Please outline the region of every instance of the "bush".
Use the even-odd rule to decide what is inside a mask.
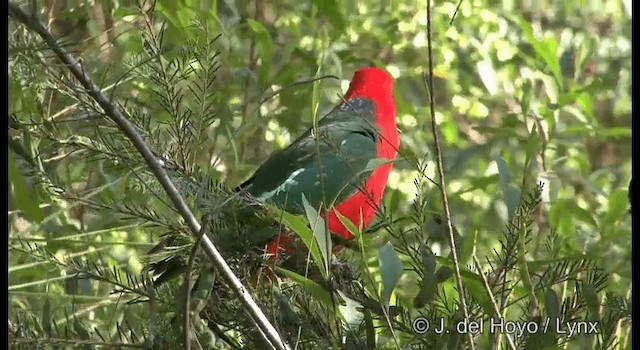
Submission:
[[[630,346],[630,207],[628,203],[631,162],[630,4],[598,1],[579,8],[571,2],[529,6],[487,1],[435,4],[432,9],[432,51],[428,52],[427,11],[422,2],[362,3],[278,1],[247,4],[225,0],[208,7],[197,2],[159,1],[139,7],[117,1],[44,8],[45,23],[61,45],[81,59],[82,68],[129,119],[163,163],[182,196],[285,341],[303,348],[523,348],[625,348]],[[38,35],[11,11],[9,26],[9,331],[11,348],[185,348],[185,332],[192,348],[267,348],[248,313],[203,253],[193,250],[195,239],[142,156]],[[351,228],[357,239],[330,259],[320,251],[280,267],[270,283],[257,283],[260,265],[265,265],[257,239],[277,222],[310,241],[325,242],[324,226],[309,227],[317,208],[309,208],[302,218],[269,207],[249,221],[241,215],[246,205],[232,190],[275,150],[285,147],[338,102],[354,70],[363,65],[379,65],[394,76],[401,147],[377,220],[366,229]],[[152,283],[149,269],[175,258],[183,263],[195,256],[188,278],[177,278],[160,285]],[[442,198],[431,121],[431,107],[435,111],[456,255],[454,261]],[[433,66],[433,90],[428,90],[430,58]],[[449,332],[435,332],[441,322]]]

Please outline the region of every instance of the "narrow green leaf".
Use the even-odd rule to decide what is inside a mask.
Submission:
[[[391,244],[388,242],[378,250],[378,255],[380,267],[380,273],[382,278],[383,288],[382,301],[388,305],[392,293],[403,272],[403,265],[399,258],[397,253]]]
[[[45,300],[42,311],[42,317],[41,321],[43,329],[48,336],[51,337],[53,336],[52,331],[51,305],[50,299],[47,297]]]
[[[498,91],[498,85],[496,73],[490,60],[489,59],[485,59],[478,62],[476,67],[479,75],[483,83],[490,95],[495,95]]]
[[[347,229],[349,233],[350,233],[356,238],[360,237],[361,233],[360,229],[359,229],[347,218],[337,211],[334,211],[336,215],[339,220]]]
[[[78,319],[74,316],[74,321],[73,326],[75,331],[80,337],[80,339],[86,340],[90,339],[90,334],[80,320]]]
[[[578,96],[577,96],[575,101],[577,105],[581,108],[585,115],[589,117],[589,121],[593,119],[593,99],[591,95],[591,94],[584,92],[579,92]]]
[[[8,168],[9,190],[12,202],[15,207],[20,210],[26,219],[33,222],[40,222],[44,218],[44,214],[42,210],[39,206],[40,201],[37,198],[33,188],[27,185],[23,176],[18,169],[15,161],[13,152],[9,152],[8,163]]]
[[[503,158],[499,156],[498,156],[494,159],[498,168],[498,173],[500,177],[499,179],[500,181],[500,186],[504,194],[505,193],[506,193],[508,187],[511,181],[511,176],[510,171],[507,164]]]
[[[582,291],[586,302],[587,308],[589,312],[589,318],[592,319],[599,320],[600,316],[599,311],[600,305],[597,291],[593,284],[586,282],[582,282]]]
[[[311,114],[313,118],[314,132],[317,127],[317,122],[319,118],[318,115],[318,110],[320,102],[321,92],[322,92],[321,88],[321,84],[322,80],[317,80],[312,83],[312,93],[311,110]],[[315,78],[319,77],[321,72],[321,67],[319,63],[314,79]],[[316,134],[318,133],[313,133]]]
[[[570,48],[565,49],[560,58],[560,66],[562,75],[567,78],[572,79],[575,74],[575,53],[573,47],[568,47]]]
[[[609,195],[607,203],[607,211],[603,219],[602,226],[608,226],[612,225],[619,219],[624,215],[627,215],[627,208],[628,204],[627,191],[615,191]]]
[[[328,306],[333,307],[332,299],[328,291],[325,290],[322,286],[315,282],[307,278],[292,271],[287,270],[277,266],[275,266],[275,270],[279,273],[284,275],[299,285],[307,289],[310,294],[323,303]]]
[[[550,288],[546,290],[544,297],[544,303],[546,312],[548,317],[553,320],[557,319],[559,316],[558,314],[560,310],[560,305],[558,296],[553,289]]]
[[[590,59],[592,59],[596,48],[596,40],[589,36],[585,36],[582,41],[580,48],[579,48],[575,64],[576,66],[576,79],[581,78],[586,66]]]
[[[327,232],[324,219],[320,215],[318,211],[309,204],[303,193],[302,198],[303,205],[312,230],[313,234],[323,258],[324,267],[321,271],[327,272],[330,257],[330,253],[332,245],[331,240],[331,236]]]
[[[366,166],[363,172],[367,172],[372,171],[380,167],[381,166],[390,162],[388,159],[382,158],[374,158],[369,161]]]
[[[527,139],[526,148],[526,159],[525,163],[528,164],[539,154],[539,150],[542,143],[542,140],[539,138],[543,137],[539,134],[537,126],[534,124],[531,130]]]
[[[565,201],[564,211],[565,215],[568,214],[573,214],[573,217],[578,220],[591,225],[594,227],[598,227],[598,224],[592,212],[581,207],[576,203],[572,201]]]
[[[416,308],[421,308],[432,300],[436,293],[438,284],[436,274],[436,257],[429,246],[423,243],[420,248],[422,265],[423,277],[420,282],[420,289],[418,295],[414,298],[413,303]]]
[[[216,274],[210,273],[210,262],[200,262],[200,272],[198,277],[198,281],[193,292],[193,298],[192,302],[197,303],[196,310],[201,311],[200,307],[204,307],[207,303],[214,288],[216,281]]]
[[[522,20],[518,23],[526,39],[532,46],[537,56],[541,58],[545,62],[546,66],[552,73],[558,84],[562,84],[562,78],[559,59],[557,55],[557,40],[553,37],[548,37],[539,42],[533,35],[533,29],[530,23],[525,20]]]
[[[549,97],[549,101],[553,104],[557,104],[559,100],[560,91],[559,86],[556,80],[551,76],[542,73],[538,74],[539,79],[543,82],[547,96]]]
[[[547,269],[551,266],[560,263],[580,262],[588,259],[595,262],[599,262],[601,259],[596,259],[592,257],[588,257],[582,254],[576,254],[550,259],[544,259],[536,260],[528,262],[528,265],[530,272],[542,272]]]
[[[437,283],[441,283],[447,280],[453,276],[454,272],[450,267],[446,266],[441,266],[437,271],[435,275],[436,281]]]
[[[429,246],[423,243],[420,248],[422,264],[423,264],[423,268],[425,275],[428,274],[435,275],[436,261],[436,257]]]
[[[176,28],[180,28],[184,27],[184,26],[179,15],[178,7],[179,7],[177,2],[173,0],[158,0],[155,4],[154,10],[157,11]]]
[[[458,257],[460,263],[465,264],[470,258],[473,252],[476,241],[478,231],[473,229],[471,233],[466,232],[461,241],[461,247],[456,247],[459,249],[460,253]]]
[[[266,207],[271,209],[274,217],[280,218],[285,225],[293,232],[300,237],[300,238],[309,250],[312,258],[321,271],[325,271],[325,266],[323,262],[322,254],[319,247],[315,242],[314,234],[308,226],[306,221],[301,217],[287,212],[273,206],[266,205]]]
[[[269,79],[269,74],[273,68],[271,64],[273,53],[273,44],[270,33],[268,31],[261,23],[250,18],[247,18],[247,23],[255,35],[255,39],[258,50],[258,56],[261,61],[261,63],[258,74],[259,80],[261,84],[266,84]]]
[[[511,220],[519,203],[521,194],[519,189],[515,187],[510,184],[512,177],[508,168],[507,164],[502,157],[497,156],[495,160],[498,167],[498,171],[500,178],[500,185],[503,192],[504,197],[504,201],[507,207],[508,219]]]
[[[519,101],[522,113],[524,115],[528,114],[530,109],[532,97],[532,90],[533,88],[531,80],[527,79],[528,80],[523,80],[522,84],[521,93]]]

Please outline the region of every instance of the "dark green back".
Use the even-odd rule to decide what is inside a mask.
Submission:
[[[302,193],[313,207],[318,208],[322,203],[330,205],[339,203],[351,196],[370,174],[373,169],[367,168],[368,162],[376,158],[376,144],[379,132],[374,122],[375,118],[372,101],[362,98],[356,98],[344,102],[319,121],[316,129],[318,137],[314,137],[314,129],[310,129],[286,148],[274,153],[241,187],[258,200],[271,203],[292,213],[303,213]]]

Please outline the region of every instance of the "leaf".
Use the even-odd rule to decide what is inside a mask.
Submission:
[[[333,307],[332,299],[329,293],[322,286],[315,282],[307,278],[292,271],[281,268],[282,267],[275,266],[275,270],[279,273],[284,275],[299,285],[303,287],[313,296],[318,300],[328,306]]]
[[[549,101],[554,105],[558,104],[559,98],[559,86],[556,80],[553,79],[553,77],[542,73],[540,73],[537,75],[544,85],[546,94],[549,98]]]
[[[599,227],[593,213],[581,207],[576,203],[572,201],[565,201],[565,215],[569,213],[574,215],[575,218],[581,221],[589,224],[596,228]]]
[[[316,130],[317,126],[317,122],[319,118],[318,115],[318,111],[320,103],[321,93],[322,92],[321,85],[322,80],[317,80],[312,83],[312,91],[311,110],[311,114],[313,118],[314,131],[314,135],[317,135]],[[318,67],[314,78],[319,78],[321,71],[321,67],[318,63]],[[320,60],[320,58],[317,59]]]
[[[210,297],[211,293],[214,289],[216,281],[216,274],[212,274],[210,268],[210,262],[205,261],[200,263],[200,272],[198,277],[197,284],[192,292],[193,296],[192,303],[196,305],[195,311],[200,312],[205,307]]]
[[[579,92],[579,94],[576,98],[575,102],[581,109],[589,118],[589,120],[593,120],[593,99],[589,93],[583,92]]]
[[[436,275],[436,257],[428,245],[422,244],[420,249],[423,271],[424,276],[420,282],[420,290],[418,294],[414,299],[413,303],[416,308],[420,308],[431,301],[436,294],[438,282]]]
[[[589,61],[593,57],[596,47],[596,40],[589,36],[585,36],[582,41],[581,45],[578,51],[575,66],[576,64],[576,77],[577,79],[581,78],[586,66]]]
[[[323,258],[325,268],[321,271],[328,272],[329,257],[330,258],[329,254],[332,245],[331,240],[331,236],[327,234],[325,223],[324,219],[320,215],[308,202],[303,193],[302,198],[302,202],[314,236]]]
[[[359,326],[361,325],[364,318],[364,314],[359,310],[363,307],[360,303],[350,298],[344,293],[339,290],[337,292],[344,301],[346,305],[339,305],[338,308],[347,329],[354,331],[358,330]]]
[[[175,27],[181,27],[180,19],[177,15],[178,11],[178,2],[171,0],[158,0],[155,4],[154,10],[157,11]]]
[[[476,242],[478,230],[473,229],[475,230],[471,230],[471,233],[466,232],[460,243],[461,247],[457,247],[460,252],[458,257],[460,264],[466,264],[466,263],[473,253]]]
[[[477,70],[480,77],[483,83],[490,95],[495,95],[498,91],[498,85],[497,80],[496,73],[490,60],[485,58],[484,60],[477,62]]]
[[[383,165],[392,162],[388,159],[382,158],[374,158],[369,161],[366,166],[363,172],[366,172],[373,171]]]
[[[306,221],[301,217],[287,212],[275,207],[276,206],[264,205],[272,211],[274,217],[280,218],[285,225],[292,231],[297,234],[309,250],[312,258],[321,271],[325,271],[325,265],[323,262],[322,254],[318,245],[314,243],[314,234],[308,226]]]
[[[607,128],[597,129],[597,132],[600,137],[607,138],[612,138],[617,139],[627,137],[631,137],[632,129],[628,127],[610,127],[612,128]]]
[[[627,192],[622,190],[618,190],[620,191],[615,191],[609,195],[607,203],[607,210],[601,224],[604,227],[612,225],[623,216],[627,214],[627,204],[628,206]]]
[[[515,187],[510,184],[511,180],[511,175],[507,165],[503,158],[499,156],[495,158],[498,167],[498,171],[500,178],[500,185],[503,192],[504,197],[504,201],[507,207],[508,219],[511,220],[519,204],[520,198],[521,193],[519,189]]]
[[[575,53],[572,47],[565,49],[560,58],[560,62],[561,72],[564,77],[571,79],[574,77],[575,71]]]
[[[482,308],[486,314],[494,314],[493,306],[483,286],[482,278],[476,273],[464,266],[460,266],[460,273],[462,281],[462,284],[465,289]],[[436,275],[439,279],[445,277],[450,273],[453,274],[454,268],[452,259],[443,257],[437,257],[437,262],[443,266]],[[451,281],[452,285],[455,285],[455,281]],[[443,268],[448,267],[448,271]]]
[[[557,47],[557,40],[553,37],[548,37],[539,42],[533,35],[533,29],[530,23],[525,20],[522,20],[518,23],[525,37],[532,46],[537,56],[543,59],[543,60],[552,73],[558,84],[562,84],[562,78],[559,60],[556,53]]]
[[[75,331],[80,337],[80,339],[86,340],[90,339],[90,334],[80,320],[78,319],[74,316],[74,321],[73,326]]]
[[[559,201],[552,205],[549,211],[549,220],[550,226],[554,228],[558,233],[561,236],[572,234],[575,232],[575,225],[573,216],[566,215],[565,201]]]
[[[51,337],[53,336],[52,331],[51,305],[50,299],[47,297],[45,300],[42,311],[42,315],[41,322],[43,329],[48,336]]]
[[[361,235],[361,231],[347,218],[337,211],[334,211],[334,212],[341,223],[347,228],[348,232],[352,234],[355,238],[359,238]]]
[[[599,311],[600,303],[599,303],[597,291],[593,284],[586,282],[582,282],[582,293],[586,302],[589,313],[589,318],[592,319],[599,320],[600,316],[599,315]]]
[[[528,163],[536,157],[539,152],[541,142],[540,138],[543,136],[539,134],[537,125],[535,123],[531,130],[527,139],[526,148],[526,162],[524,163]]]
[[[336,0],[315,0],[313,5],[317,7],[318,13],[320,15],[330,22],[334,29],[331,33],[343,33],[345,29],[347,22],[341,10],[340,5]]]
[[[545,293],[544,298],[544,302],[545,308],[547,315],[550,319],[554,320],[558,318],[558,313],[560,309],[559,299],[557,295],[553,289],[549,288]]]
[[[435,275],[437,283],[441,283],[447,280],[453,276],[454,272],[450,267],[446,266],[441,266],[437,271]]]
[[[532,97],[532,88],[533,88],[531,80],[527,79],[522,82],[521,93],[520,97],[519,102],[521,108],[522,114],[527,115],[530,109]]]
[[[382,278],[383,288],[382,300],[387,306],[388,304],[392,293],[404,270],[403,266],[399,258],[397,253],[388,241],[385,245],[378,250],[378,255],[380,267],[380,273]]]
[[[26,219],[32,222],[41,222],[45,215],[39,205],[40,202],[37,197],[32,187],[27,185],[23,176],[18,169],[13,152],[9,152],[8,163],[8,168],[9,190],[12,202],[15,207],[20,210]]]
[[[499,156],[498,156],[494,159],[498,168],[498,173],[500,177],[499,179],[500,181],[500,186],[504,194],[505,193],[506,193],[509,183],[510,185],[511,180],[511,176],[510,171],[507,164],[503,158]]]
[[[266,84],[269,79],[269,74],[272,69],[271,63],[273,55],[273,45],[270,33],[267,30],[261,23],[250,18],[247,18],[247,23],[255,35],[255,38],[258,50],[258,56],[261,60],[261,64],[258,73],[260,84]]]
[[[577,118],[579,122],[586,124],[589,128],[593,128],[591,124],[589,124],[590,121],[588,117],[583,112],[580,108],[576,108],[575,106],[567,106],[563,107],[563,111],[564,111],[571,114]]]

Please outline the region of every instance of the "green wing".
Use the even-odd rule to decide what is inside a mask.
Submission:
[[[344,102],[319,121],[316,130],[311,129],[286,148],[275,153],[255,172],[254,176],[240,186],[258,200],[268,202],[293,213],[303,213],[302,198],[303,194],[311,205],[318,208],[322,202],[324,205],[338,203],[351,196],[370,174],[372,170],[368,166],[369,162],[376,158],[376,144],[379,132],[374,123],[373,104],[368,100],[359,98]]]

